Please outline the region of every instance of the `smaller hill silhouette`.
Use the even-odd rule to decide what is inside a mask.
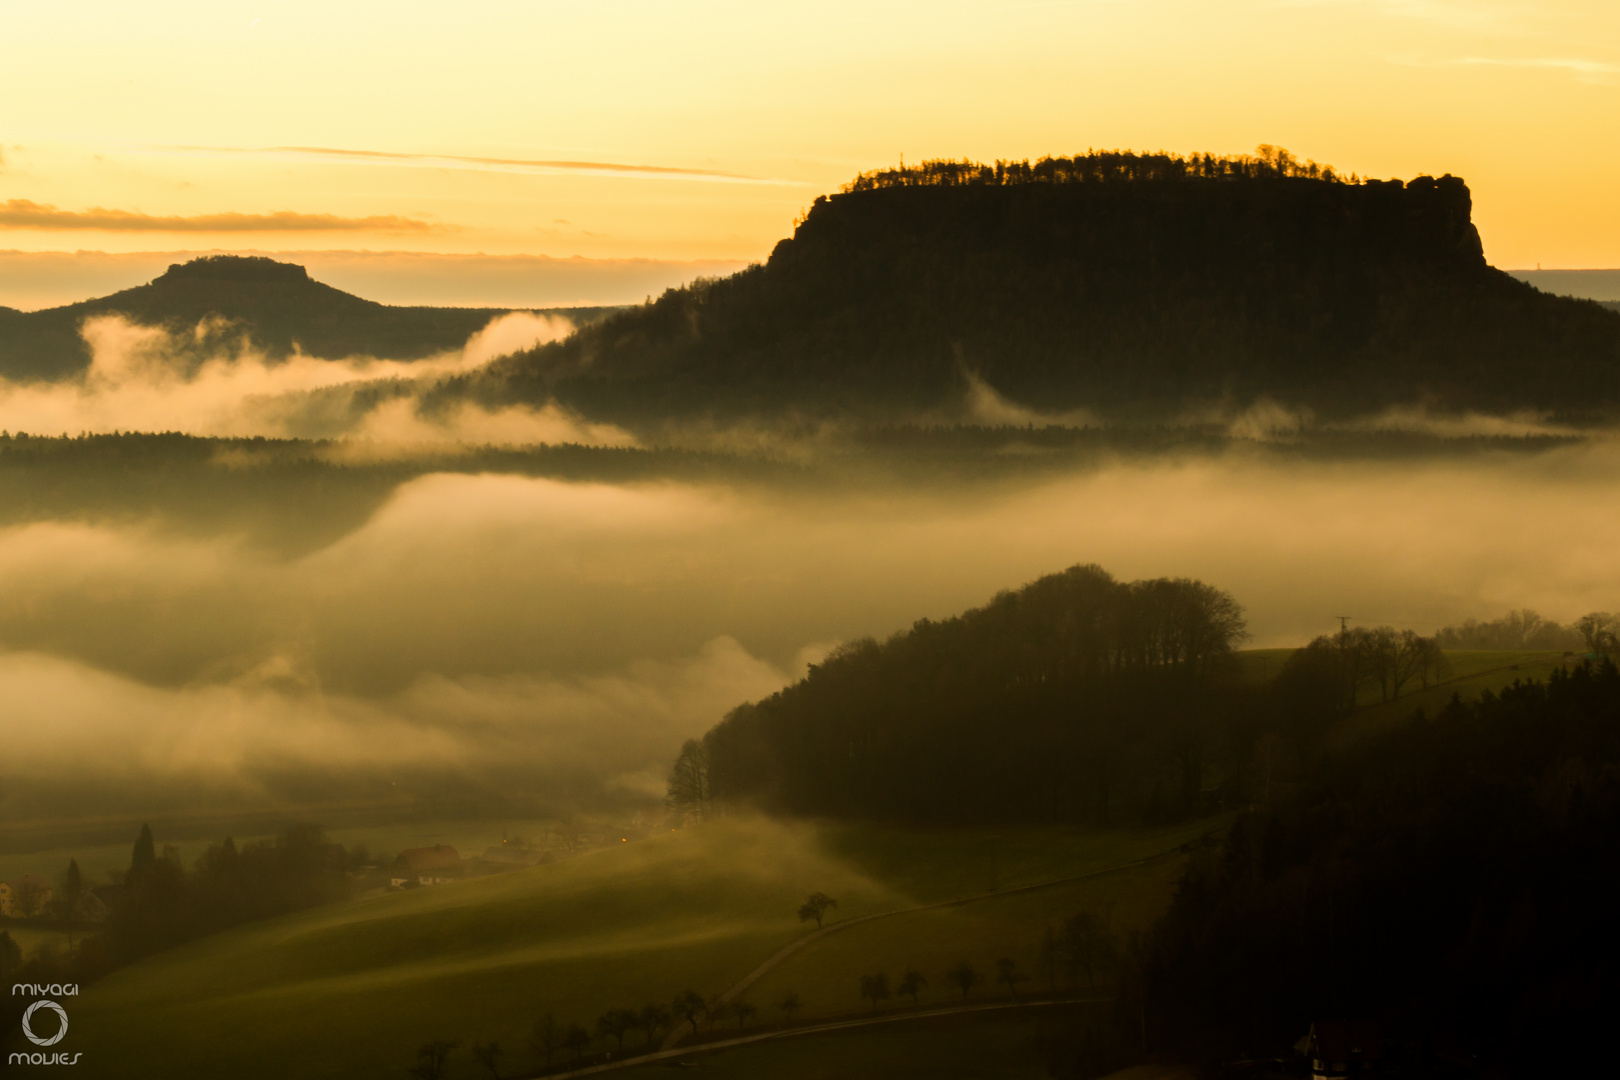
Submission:
[[[119,313],[142,325],[161,326],[177,334],[186,334],[207,318],[222,318],[274,361],[301,349],[306,354],[331,358],[359,355],[410,361],[462,346],[470,336],[509,309],[389,306],[359,297],[311,279],[305,267],[268,258],[218,255],[173,265],[150,283],[103,297],[37,312],[0,312],[0,377],[51,380],[72,376],[87,368],[91,358],[79,330],[85,318]],[[566,311],[577,323],[592,321],[612,308],[574,308]]]

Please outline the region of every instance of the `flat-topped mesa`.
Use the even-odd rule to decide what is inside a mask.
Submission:
[[[203,280],[254,283],[298,284],[310,281],[307,271],[302,265],[285,263],[263,256],[214,255],[198,258],[182,264],[171,264],[165,273],[152,283],[181,280]]]
[[[830,416],[879,423],[980,418],[983,385],[1032,416],[1094,415],[1121,422],[1168,423],[1189,415],[1235,414],[1263,401],[1335,421],[1404,406],[1504,414],[1530,409],[1585,423],[1620,416],[1620,321],[1596,304],[1549,296],[1489,266],[1471,216],[1470,189],[1458,176],[1349,181],[1319,166],[1197,156],[1094,154],[1025,164],[930,163],[860,176],[841,191],[818,198],[766,262],[727,278],[694,283],[466,379],[468,391],[489,402],[555,399],[588,415],[628,425]]]

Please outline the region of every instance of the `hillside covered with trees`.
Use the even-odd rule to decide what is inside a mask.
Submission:
[[[1486,265],[1462,179],[1360,180],[1265,147],[1257,158],[1094,153],[1029,163],[938,162],[862,175],[836,195],[820,197],[767,261],[726,279],[700,281],[441,388],[441,395],[495,402],[557,400],[595,416],[630,424],[702,419],[841,417],[864,421],[961,416],[971,373],[1019,406],[1055,413],[1086,408],[1114,420],[1174,419],[1213,406],[1240,408],[1264,397],[1334,419],[1401,404],[1498,413],[1537,409],[1576,419],[1605,419],[1620,402],[1620,317],[1596,303],[1546,295]]]
[[[698,817],[715,807],[749,806],[779,813],[921,823],[1084,822],[1104,826],[1175,820],[1268,799],[1322,753],[1335,726],[1362,705],[1392,702],[1449,676],[1449,664],[1434,638],[1386,627],[1345,629],[1292,652],[1272,679],[1246,674],[1233,649],[1247,637],[1242,608],[1230,594],[1202,581],[1166,578],[1125,583],[1091,564],[1048,575],[949,620],[921,620],[882,643],[868,639],[843,644],[798,682],[765,699],[736,707],[702,738],[687,742],[672,767],[669,802]]]
[[[1550,1076],[1602,1071],[1610,1054],[1590,1033],[1604,1029],[1620,1003],[1620,939],[1610,910],[1620,874],[1620,671],[1606,658],[1445,709],[1339,754],[1317,757],[1305,766],[1298,783],[1241,816],[1223,847],[1192,863],[1165,922],[1136,948],[1112,1038],[1058,1036],[1052,1054],[1057,1076],[1097,1076],[1125,1061],[1156,1055],[1207,1063],[1283,1056],[1312,1023],[1349,1018],[1375,1034],[1378,1072],[1398,1076]]]
[[[1228,594],[1201,582],[1171,578],[1122,584],[1096,566],[1079,566],[998,596],[987,606],[941,622],[924,620],[886,642],[858,641],[839,648],[800,682],[761,702],[738,707],[700,742],[689,743],[675,769],[674,801],[692,808],[710,799],[791,812],[927,822],[1050,820],[1095,820],[1103,824],[1180,814],[1197,806],[1235,690],[1226,677],[1231,648],[1245,633],[1241,609]]]

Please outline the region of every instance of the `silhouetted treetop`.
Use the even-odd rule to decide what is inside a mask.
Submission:
[[[1336,183],[1360,183],[1361,179],[1309,160],[1301,161],[1282,148],[1261,143],[1254,155],[1177,154],[1166,152],[1142,153],[1126,150],[1092,150],[1070,157],[1042,157],[1035,162],[998,159],[993,165],[968,160],[932,159],[916,165],[877,170],[860,174],[842,189],[845,193],[895,187],[1048,184],[1201,180],[1308,179]]]
[[[196,279],[223,281],[300,283],[310,280],[306,268],[298,264],[286,263],[264,256],[213,255],[198,258],[182,264],[171,264],[165,273],[155,280]]]

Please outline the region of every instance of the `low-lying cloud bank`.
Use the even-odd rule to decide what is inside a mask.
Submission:
[[[233,681],[160,688],[56,656],[23,652],[0,653],[0,728],[7,732],[5,761],[0,767],[0,802],[9,818],[179,813],[205,807],[216,813],[307,803],[405,802],[437,793],[470,791],[569,802],[661,796],[667,760],[682,740],[700,734],[734,703],[772,693],[797,674],[753,657],[732,639],[721,637],[676,662],[639,661],[613,673],[576,677],[535,674],[452,678],[424,673],[399,692],[374,698],[327,693],[291,658],[275,655]]]
[[[418,407],[421,392],[436,379],[475,370],[494,359],[566,336],[574,328],[566,318],[513,312],[493,320],[458,350],[411,363],[362,357],[330,359],[298,355],[280,362],[267,361],[229,322],[208,319],[182,338],[163,328],[138,325],[116,315],[87,319],[81,331],[93,354],[91,366],[81,378],[59,383],[0,383],[0,429],[38,433],[100,433],[116,431],[179,431],[194,435],[328,438],[343,437],[386,442],[557,443],[632,445],[635,440],[617,427],[587,422],[554,405],[486,409],[467,402],[428,413]]]
[[[50,808],[376,799],[448,785],[498,792],[655,794],[673,750],[739,703],[773,692],[833,642],[903,630],[919,617],[946,618],[1006,588],[1076,563],[1098,562],[1122,578],[1189,575],[1229,589],[1247,607],[1257,646],[1295,645],[1336,627],[1335,615],[1421,630],[1528,606],[1564,621],[1588,610],[1620,608],[1620,566],[1612,552],[1620,526],[1620,458],[1606,445],[1487,460],[1356,464],[1289,463],[1253,455],[1125,462],[1002,488],[787,490],[685,484],[593,485],[506,475],[430,475],[408,482],[362,526],[314,553],[281,557],[230,536],[178,536],[153,523],[49,521],[0,529],[0,725],[9,734],[0,772],[0,811],[11,820]]]

